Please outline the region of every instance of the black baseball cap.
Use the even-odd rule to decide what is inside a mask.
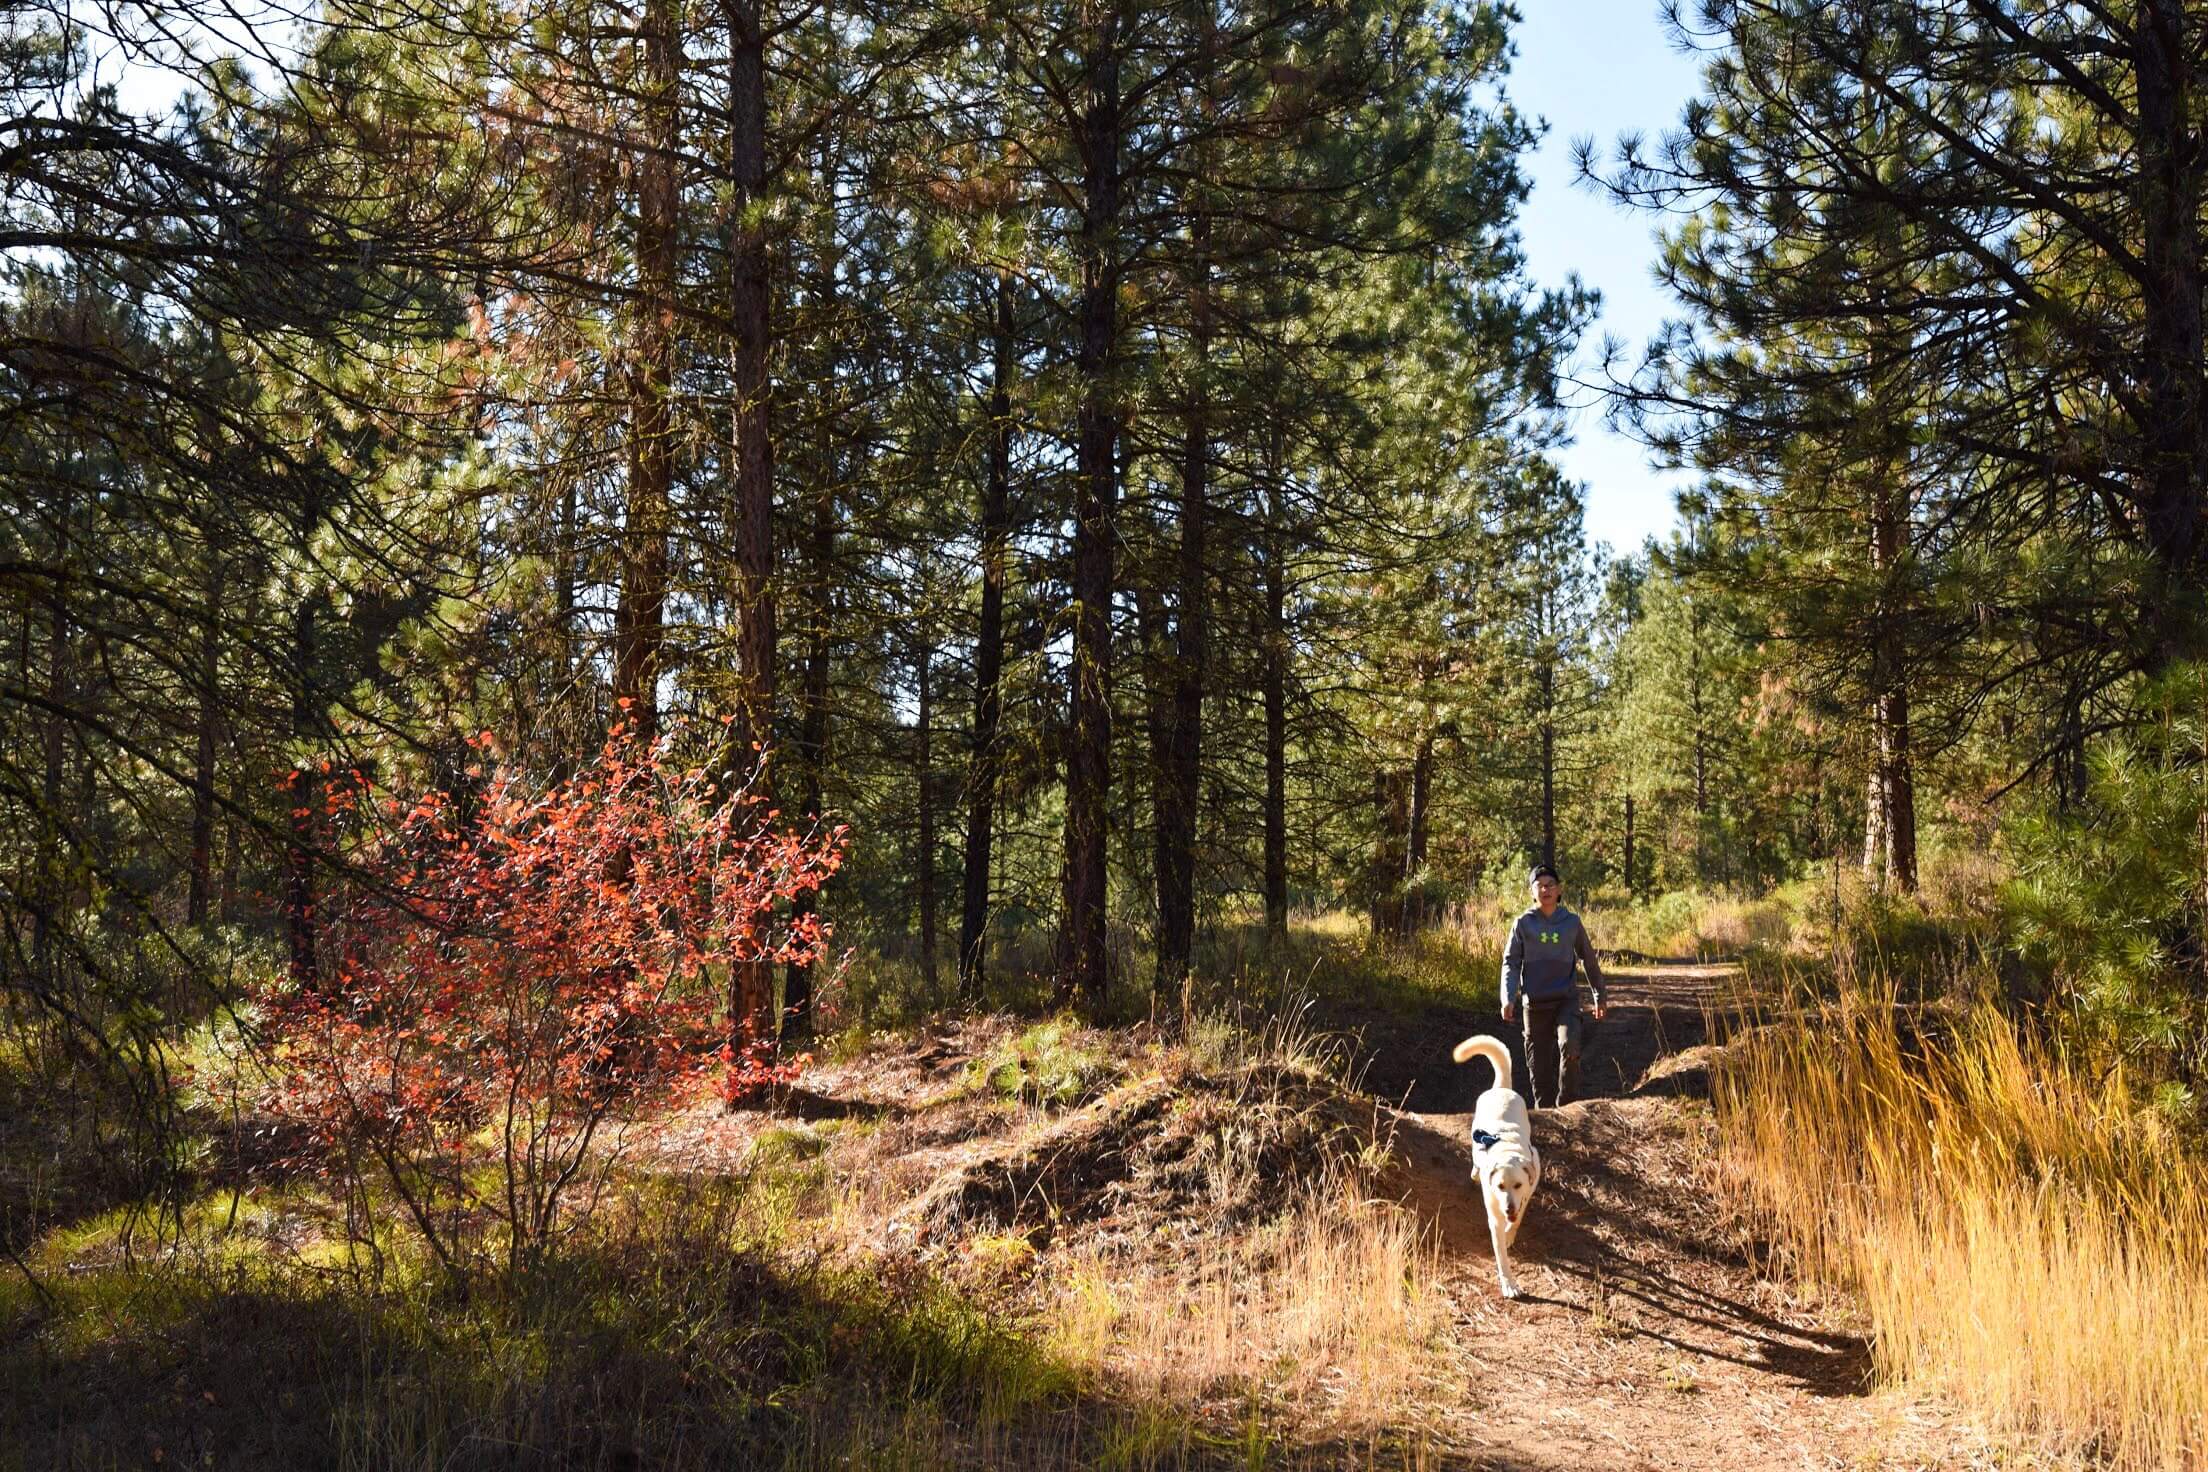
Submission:
[[[1533,868],[1529,877],[1529,884],[1537,883],[1544,876],[1556,880],[1560,885],[1561,879],[1557,870],[1551,865],[1545,863],[1537,865]]]

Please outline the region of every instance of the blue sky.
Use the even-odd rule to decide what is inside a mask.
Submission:
[[[1626,210],[1574,182],[1570,142],[1591,135],[1605,156],[1613,154],[1619,133],[1638,130],[1653,139],[1676,126],[1684,104],[1698,89],[1700,62],[1673,49],[1661,24],[1657,0],[1517,0],[1524,18],[1516,33],[1518,54],[1505,90],[1521,111],[1545,119],[1549,130],[1525,168],[1534,185],[1520,222],[1529,271],[1543,285],[1558,285],[1573,271],[1602,294],[1601,315],[1578,355],[1590,378],[1605,333],[1638,348],[1676,308],[1652,277],[1654,217]],[[1636,550],[1646,536],[1666,533],[1676,522],[1673,494],[1687,477],[1652,470],[1642,447],[1606,428],[1598,396],[1582,389],[1572,419],[1574,442],[1557,453],[1566,474],[1586,484],[1586,534],[1622,552]]]

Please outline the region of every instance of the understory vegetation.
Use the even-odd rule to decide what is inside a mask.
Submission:
[[[1715,1101],[1730,1188],[1773,1226],[1783,1267],[1859,1298],[1872,1322],[1879,1371],[1892,1382],[1934,1386],[1993,1421],[2104,1466],[2177,1469],[2196,1465],[2208,1431],[2208,1382],[2199,1374],[2208,1328],[2208,1149],[2154,1108],[2151,1088],[2117,1060],[2018,1028],[1988,1002],[1929,1009],[1898,1002],[1884,972],[1834,999],[1809,997],[1735,1046],[1717,1076]]]
[[[714,1093],[630,1128],[555,1247],[523,1259],[487,1252],[461,1277],[406,1222],[388,1182],[262,1161],[264,1120],[198,1115],[199,1189],[174,1216],[61,1202],[76,1183],[45,1081],[9,1072],[6,1238],[14,1266],[0,1287],[2,1465],[439,1468],[511,1466],[1114,1467],[1329,1465],[1354,1450],[1362,1466],[1423,1466],[1419,1418],[1406,1413],[1445,1317],[1427,1227],[1372,1188],[1389,1150],[1372,1108],[1344,1085],[1351,1052],[1288,1014],[1284,1022],[1197,1014],[1181,1036],[998,1016],[845,1040],[841,1068],[884,1101],[808,1119],[804,1107],[730,1115]],[[257,1063],[206,1038],[190,1063],[209,1101]],[[475,1150],[478,1188],[496,1184],[500,1148],[487,1138]],[[909,1060],[932,1033],[950,1060],[937,1072]],[[483,1192],[478,1230],[502,1231],[495,1189]]]
[[[1504,897],[1462,904],[1440,928],[1389,941],[1344,912],[1306,913],[1276,942],[1257,918],[1207,933],[1203,969],[1169,1006],[1130,985],[1124,1019],[1104,1026],[1052,1011],[1008,976],[1004,1010],[943,1012],[909,959],[853,955],[822,993],[823,1015],[844,1017],[779,1106],[729,1113],[714,1087],[604,1125],[589,1180],[555,1241],[525,1258],[485,1249],[456,1277],[406,1222],[389,1183],[283,1137],[283,1119],[258,1107],[264,1061],[234,1025],[179,1034],[190,1192],[176,1211],[102,1196],[97,1114],[67,1107],[76,1080],[24,1030],[13,1033],[5,1079],[4,1437],[22,1466],[102,1466],[159,1453],[169,1465],[395,1467],[770,1465],[1163,1467],[1433,1465],[1438,1411],[1463,1389],[1435,1381],[1437,1340],[1457,1323],[1432,1225],[1382,1187],[1393,1147],[1364,1083],[1371,1041],[1326,1027],[1490,1010]],[[1598,896],[1584,908],[1607,950],[1738,961],[1737,994],[1717,1009],[1712,1187],[1760,1231],[1765,1270],[1864,1313],[1882,1380],[1946,1395],[2034,1447],[2126,1469],[2185,1467],[2208,1419],[2193,1367],[2208,1347],[2208,1157],[2191,1097],[2152,1038],[2111,1041],[2096,1010],[2063,1012],[2032,948],[2044,902],[1988,853],[1960,847],[1932,856],[1918,898],[1816,877],[1756,900],[1684,891],[1639,906]],[[499,1234],[496,1132],[476,1138],[454,1200],[478,1195],[477,1241]]]

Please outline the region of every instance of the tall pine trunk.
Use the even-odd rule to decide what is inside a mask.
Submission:
[[[1690,606],[1689,645],[1689,683],[1694,791],[1694,863],[1697,884],[1706,883],[1708,878],[1708,854],[1707,850],[1709,801],[1708,780],[1709,735],[1701,655],[1703,635],[1703,613],[1699,604]]]
[[[1010,276],[1000,274],[996,283],[988,468],[981,510],[981,598],[975,657],[975,687],[971,738],[968,823],[964,855],[959,954],[960,992],[970,1000],[979,996],[984,981],[996,794],[1001,760],[999,739],[1004,632],[1004,600],[1010,530],[1010,462],[1013,431],[1009,384],[1014,362],[1014,306]]]
[[[816,408],[812,504],[805,542],[807,626],[797,747],[801,769],[800,815],[816,824],[824,809],[830,735],[830,640],[835,620],[837,498],[841,477],[836,448],[837,402],[834,396],[835,364],[832,360],[823,375],[831,397]],[[825,133],[820,144],[819,174],[827,221],[814,292],[828,342],[832,342],[840,260],[838,185],[833,144]],[[791,962],[785,971],[782,1034],[789,1039],[809,1038],[813,1030],[813,971],[809,962]],[[817,895],[809,890],[793,900],[793,914],[801,919],[817,910]]]
[[[1635,879],[1636,863],[1636,834],[1635,830],[1636,808],[1634,797],[1629,793],[1623,798],[1623,876],[1626,892],[1629,899],[1636,897],[1638,892]]]
[[[209,575],[208,596],[200,633],[197,704],[188,871],[187,923],[198,927],[209,919],[214,891],[214,842],[218,738],[222,704],[219,682],[220,635],[226,571],[220,553],[211,553],[214,559]]]
[[[923,644],[916,659],[917,711],[916,715],[917,889],[921,977],[924,991],[932,997],[937,980],[938,910],[935,851],[936,839],[932,777],[933,711],[933,647]]]
[[[818,822],[826,806],[825,779],[829,761],[831,648],[830,639],[835,609],[832,591],[837,501],[831,482],[818,486],[806,539],[806,559],[811,583],[801,697],[802,705],[797,743],[802,785],[798,811],[809,822]],[[785,974],[783,1033],[794,1038],[810,1036],[812,1030],[813,980],[810,964],[792,961]],[[792,910],[800,917],[816,909],[816,896],[811,891],[797,897]],[[830,453],[828,429],[823,428],[820,448],[824,456]],[[832,477],[832,462],[822,459],[821,474]]]
[[[1905,496],[1895,488],[1892,459],[1879,466],[1873,484],[1870,548],[1872,570],[1879,583],[1873,632],[1870,685],[1871,757],[1867,797],[1865,875],[1907,894],[1917,888],[1914,782],[1910,750],[1908,679],[1903,623],[1907,615],[1899,587],[1908,553],[1909,534]]]
[[[296,987],[314,987],[318,982],[318,923],[315,866],[318,850],[322,784],[318,767],[310,756],[294,767],[286,799],[289,804],[289,838],[284,861],[285,887],[284,910],[289,978]],[[311,751],[319,734],[319,702],[315,669],[318,653],[319,592],[305,592],[294,617],[292,658],[293,692],[290,733],[296,746]]]
[[[1371,897],[1370,925],[1375,936],[1398,936],[1407,930],[1403,883],[1410,818],[1409,813],[1410,773],[1399,769],[1383,769],[1375,773],[1373,784],[1375,836],[1366,880]]]
[[[1267,929],[1276,935],[1285,933],[1288,913],[1286,784],[1285,769],[1288,639],[1283,558],[1284,536],[1277,525],[1280,501],[1278,440],[1275,436],[1272,496],[1274,513],[1264,549],[1264,623],[1261,630],[1265,784],[1263,811],[1263,882]]]
[[[1066,739],[1067,816],[1060,990],[1064,995],[1079,994],[1094,1008],[1104,1001],[1108,977],[1106,898],[1111,729],[1110,687],[1118,426],[1112,371],[1116,360],[1120,178],[1119,15],[1109,9],[1099,17],[1089,41],[1081,149],[1083,166],[1081,264],[1077,480],[1071,587],[1074,611],[1069,730]]]
[[[1195,918],[1194,869],[1201,775],[1202,725],[1208,638],[1207,562],[1208,474],[1211,452],[1204,376],[1209,345],[1208,220],[1199,214],[1196,224],[1198,271],[1194,292],[1190,403],[1185,414],[1182,462],[1176,635],[1162,760],[1158,875],[1159,933],[1156,984],[1161,988],[1181,982],[1191,965]]]
[[[1430,814],[1431,784],[1435,747],[1435,735],[1430,729],[1422,732],[1416,749],[1411,777],[1411,791],[1406,863],[1406,873],[1416,875],[1426,867],[1431,823]]]
[[[729,517],[734,557],[732,604],[736,624],[732,770],[761,799],[771,795],[770,750],[774,740],[776,632],[774,591],[773,460],[770,433],[770,265],[765,221],[761,215],[767,179],[767,81],[764,0],[728,0],[724,8],[729,40],[729,174],[734,193],[729,241],[733,482]],[[737,1033],[773,1039],[773,972],[763,958],[731,967],[731,1022]]]
[[[573,679],[581,659],[576,623],[579,558],[577,544],[580,531],[579,504],[579,477],[570,476],[562,496],[555,553],[555,609],[561,676]]]
[[[1195,853],[1201,789],[1202,731],[1209,630],[1207,542],[1211,450],[1209,361],[1212,332],[1212,221],[1205,195],[1210,150],[1198,150],[1197,176],[1190,184],[1189,363],[1183,421],[1177,605],[1171,696],[1160,779],[1163,794],[1157,879],[1159,927],[1156,985],[1159,989],[1184,981],[1192,963],[1195,922]],[[1200,112],[1208,124],[1215,111],[1211,96],[1215,27],[1211,0],[1202,0],[1198,17]]]
[[[1167,642],[1167,625],[1162,596],[1148,581],[1138,581],[1133,589],[1138,646],[1143,657],[1143,727],[1150,777],[1152,863],[1153,892],[1158,904],[1157,963],[1152,990],[1162,990],[1167,980],[1166,943],[1167,872],[1178,819],[1172,813],[1172,779],[1169,747],[1172,731],[1172,654]]]
[[[2204,393],[2202,194],[2203,138],[2192,90],[2201,42],[2201,24],[2185,0],[2140,0],[2134,12],[2132,59],[2137,95],[2141,259],[2144,269],[2143,332],[2146,356],[2140,425],[2146,464],[2142,510],[2147,543],[2164,584],[2145,600],[2151,663],[2158,666],[2201,652],[2200,574],[2204,507],[2208,491],[2208,393]]]
[[[1540,671],[1541,718],[1539,727],[1541,774],[1541,862],[1553,866],[1556,862],[1556,775],[1555,668],[1553,658],[1545,658]]]
[[[46,678],[46,708],[41,729],[42,765],[35,901],[32,917],[32,954],[34,968],[42,979],[50,973],[53,941],[52,927],[64,904],[64,885],[61,879],[64,819],[61,798],[66,775],[67,727],[63,713],[69,707],[74,679],[66,578],[53,579],[48,604],[49,645]],[[65,489],[58,509],[55,563],[66,570],[70,563],[74,497]]]
[[[658,732],[658,688],[664,642],[674,466],[672,409],[679,200],[678,174],[680,50],[678,9],[672,0],[651,0],[644,11],[646,152],[641,160],[636,238],[639,303],[638,341],[630,378],[631,396],[623,580],[617,607],[614,682],[617,721],[625,721],[639,738],[649,742]]]

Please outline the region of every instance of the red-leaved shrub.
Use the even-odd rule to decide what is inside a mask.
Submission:
[[[590,765],[561,781],[537,785],[513,765],[495,765],[468,800],[433,791],[409,803],[356,786],[348,820],[365,839],[346,890],[328,907],[322,985],[275,984],[263,1000],[279,1081],[272,1103],[318,1141],[358,1213],[356,1240],[374,1243],[379,1179],[456,1279],[487,1250],[519,1268],[545,1251],[598,1191],[628,1132],[653,1109],[717,1086],[730,1099],[795,1076],[804,1059],[782,1059],[727,1011],[732,966],[814,960],[823,948],[825,925],[789,902],[817,890],[840,864],[844,830],[795,831],[747,792],[723,793],[704,768],[673,761],[685,732],[678,727],[649,747],[617,731]]]

